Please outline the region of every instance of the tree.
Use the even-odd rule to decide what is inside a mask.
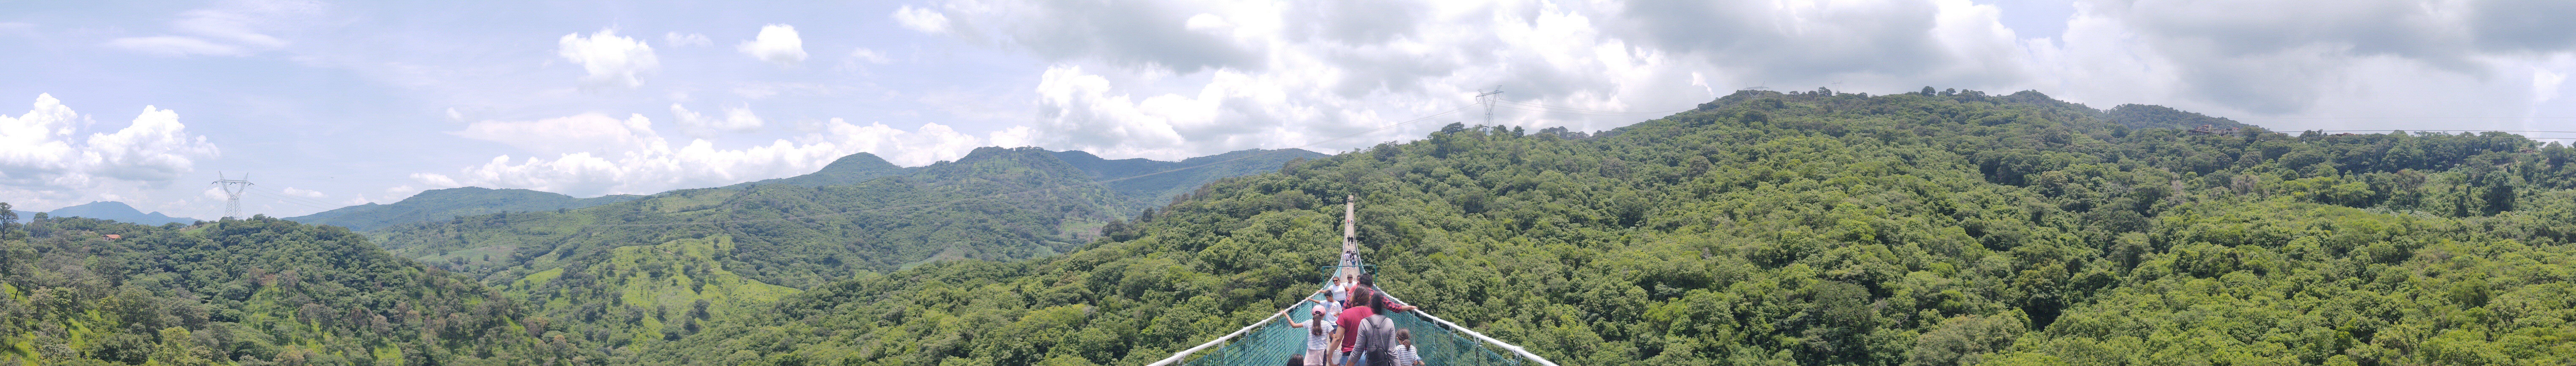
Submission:
[[[16,222],[19,217],[12,209],[12,206],[6,202],[0,202],[0,240],[5,240],[9,238],[11,233],[16,229]]]

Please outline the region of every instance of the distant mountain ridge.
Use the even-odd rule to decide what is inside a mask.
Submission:
[[[1158,204],[1203,185],[1223,178],[1269,172],[1294,159],[1312,159],[1330,156],[1301,149],[1274,150],[1248,149],[1169,162],[1138,158],[1110,160],[1082,151],[1052,151],[1040,149],[1006,149],[1021,152],[1043,152],[1071,168],[1083,172],[1090,181],[1132,178],[1100,184],[1120,196],[1110,210],[1127,215]],[[427,191],[393,204],[365,204],[286,219],[308,224],[341,226],[357,231],[371,231],[406,223],[454,219],[461,216],[583,208],[650,197],[645,195],[619,195],[585,198],[532,190],[468,187]],[[882,178],[909,176],[934,166],[900,167],[870,153],[855,153],[838,159],[813,173],[723,186],[715,189],[740,190],[769,185],[789,185],[812,187],[855,185]]]
[[[2209,116],[2201,113],[2185,111],[2159,105],[2124,104],[2102,111],[2097,117],[2121,126],[2135,129],[2162,128],[2189,130],[2202,125],[2208,125],[2215,129],[2246,128],[2255,126],[2222,117]]]
[[[160,212],[144,213],[122,202],[110,201],[97,201],[85,204],[66,207],[47,212],[50,217],[83,217],[149,225],[161,225],[169,223],[189,224],[202,219],[166,216]]]
[[[562,194],[522,189],[494,189],[475,187],[463,187],[425,191],[393,204],[367,204],[347,207],[285,219],[311,225],[335,225],[358,231],[365,231],[403,223],[450,219],[454,217],[509,212],[545,211],[551,210],[588,207],[643,198],[639,195],[615,195],[587,198],[577,198]]]
[[[1128,179],[1108,182],[1103,184],[1126,200],[1127,209],[1136,210],[1159,205],[1196,188],[1223,178],[1265,173],[1276,170],[1289,161],[1297,159],[1320,159],[1331,155],[1293,148],[1281,150],[1251,149],[1185,159],[1180,161],[1159,161],[1139,158],[1108,160],[1083,151],[1063,151],[1052,154],[1066,163],[1091,174],[1094,180]]]
[[[894,165],[873,154],[861,152],[853,154],[837,159],[816,172],[792,177],[771,179],[735,184],[723,188],[733,189],[751,186],[775,184],[790,184],[811,187],[852,184],[877,178],[907,174],[911,169]]]

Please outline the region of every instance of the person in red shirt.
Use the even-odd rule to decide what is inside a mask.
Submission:
[[[1377,315],[1371,306],[1376,303],[1376,294],[1368,292],[1356,292],[1352,294],[1351,306],[1343,309],[1335,321],[1338,329],[1348,330],[1345,333],[1353,335],[1342,338],[1337,351],[1348,352],[1352,349],[1360,322],[1370,316]]]

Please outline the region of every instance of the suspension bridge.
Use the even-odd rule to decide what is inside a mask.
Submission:
[[[1255,322],[1239,330],[1177,353],[1146,366],[1226,366],[1281,365],[1292,355],[1305,352],[1309,330],[1287,326],[1310,321],[1312,308],[1329,299],[1321,293],[1307,297],[1263,320]],[[1383,313],[1399,328],[1409,330],[1418,353],[1425,366],[1448,366],[1521,365],[1525,362],[1540,366],[1558,366],[1520,347],[1490,337],[1417,309],[1396,313]],[[1320,267],[1321,277],[1318,287],[1331,286],[1333,278],[1352,278],[1376,268],[1357,255],[1357,239],[1355,233],[1355,195],[1346,204],[1343,249],[1338,265]],[[1392,303],[1409,303],[1380,291]]]

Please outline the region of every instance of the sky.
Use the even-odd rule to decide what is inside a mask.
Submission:
[[[2564,83],[2576,64],[2575,2],[2531,0],[2185,0],[1517,1],[1313,0],[1282,1],[1046,0],[827,1],[763,3],[643,1],[112,1],[0,2],[0,180],[0,200],[30,211],[109,200],[183,217],[219,218],[226,195],[208,182],[229,178],[257,183],[242,199],[243,213],[294,216],[355,204],[391,203],[424,190],[467,186],[534,189],[583,197],[714,186],[808,173],[847,153],[868,152],[907,167],[954,159],[981,145],[1083,150],[1106,157],[1169,160],[1254,148],[1333,152],[1419,137],[1450,122],[1599,131],[1658,117],[1746,87],[1899,94],[1927,86],[2007,93],[2028,89],[2102,109],[2128,103],[2164,105],[2286,130],[2576,130],[2576,93]],[[1500,89],[1489,116],[1475,95]]]

